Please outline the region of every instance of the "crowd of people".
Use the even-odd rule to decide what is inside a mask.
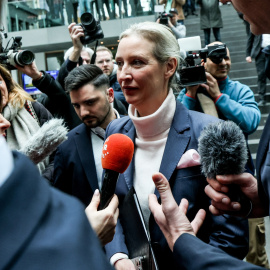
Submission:
[[[0,65],[0,200],[3,206],[0,211],[0,219],[3,226],[0,235],[0,269],[131,269],[136,269],[125,239],[135,232],[125,229],[123,210],[126,198],[131,191],[136,193],[146,231],[150,238],[159,269],[262,269],[243,261],[249,250],[249,237],[248,218],[259,218],[269,215],[270,182],[268,169],[269,149],[269,119],[267,120],[258,151],[256,162],[257,180],[252,158],[249,152],[244,173],[235,175],[217,175],[215,179],[208,178],[202,173],[200,161],[192,158],[197,155],[200,134],[208,125],[230,120],[236,123],[242,131],[247,142],[248,136],[258,128],[261,115],[252,91],[248,86],[230,79],[228,75],[231,67],[230,48],[226,47],[226,53],[218,62],[209,56],[200,63],[205,69],[206,83],[183,88],[176,99],[173,90],[178,88],[177,77],[181,62],[180,50],[175,29],[177,21],[172,15],[179,15],[181,11],[170,3],[169,12],[171,25],[166,26],[159,21],[134,24],[121,33],[115,58],[108,48],[101,46],[94,50],[84,47],[80,38],[85,35],[81,26],[71,22],[68,29],[73,46],[67,51],[57,79],[38,68],[35,62],[15,68],[31,77],[34,85],[44,93],[37,102],[14,81],[7,67]],[[102,152],[105,140],[115,133],[125,134],[134,142],[135,150],[131,163],[125,172],[119,176],[113,198],[105,209],[98,210],[103,183]],[[270,34],[269,4],[264,0],[238,0],[231,0],[236,9],[244,13],[254,35]],[[36,154],[44,156],[42,160],[34,164],[20,151],[47,123],[60,117],[69,133],[64,132],[57,148],[51,145],[52,137],[40,146]],[[233,202],[229,194],[232,184],[237,185],[250,201],[251,208],[245,213],[241,201]],[[220,40],[208,45],[224,45]],[[219,0],[224,4],[230,0]]]

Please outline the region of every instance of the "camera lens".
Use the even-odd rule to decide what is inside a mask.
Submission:
[[[17,64],[22,66],[31,64],[34,60],[35,59],[34,55],[31,51],[27,50],[23,50],[25,51],[17,52],[14,58],[14,59]]]
[[[92,14],[87,12],[88,13],[83,13],[81,16],[81,23],[85,28],[86,30],[90,31],[95,30],[96,26],[96,22]]]

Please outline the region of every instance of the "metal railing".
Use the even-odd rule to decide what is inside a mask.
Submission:
[[[57,26],[68,25],[73,22],[80,23],[80,15],[85,12],[89,12],[93,14],[96,20],[102,21],[141,16],[154,14],[154,10],[155,0],[47,0],[17,1],[8,0],[7,16],[8,20],[8,32],[27,30],[51,27]]]

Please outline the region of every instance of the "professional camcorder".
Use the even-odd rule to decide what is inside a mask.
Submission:
[[[79,25],[83,28],[84,32],[84,36],[80,38],[81,41],[83,45],[85,45],[97,40],[100,39],[104,38],[104,35],[99,21],[96,21],[94,17],[91,13],[86,12],[81,15],[81,23],[77,25]]]
[[[168,26],[168,22],[169,18],[172,18],[173,16],[172,14],[164,12],[162,12],[158,18],[160,19],[160,24],[162,24]]]
[[[204,83],[206,83],[206,78],[205,71],[204,67],[200,65],[200,63],[196,65],[195,60],[198,59],[203,59],[205,63],[207,58],[212,59],[210,60],[216,64],[221,63],[223,59],[227,56],[227,50],[225,44],[219,44],[211,46],[206,46],[205,48],[197,50],[195,49],[187,50],[188,46],[182,41],[184,39],[180,39],[178,40],[182,55],[185,60],[180,70],[180,82],[181,86],[192,86]],[[185,51],[181,47],[185,47]],[[183,42],[183,46],[180,45]]]
[[[16,36],[18,37],[12,38],[10,39],[8,43],[9,45],[10,40],[13,39],[13,42],[10,48],[7,48],[8,44],[5,49],[2,46],[2,41],[1,39],[0,54],[0,64],[4,65],[10,70],[16,69],[15,65],[24,66],[30,64],[34,61],[35,58],[34,53],[29,50],[25,50],[19,51],[21,47],[22,43],[21,41],[22,37]],[[3,36],[7,37],[6,35]],[[2,30],[0,30],[0,31],[4,31]]]

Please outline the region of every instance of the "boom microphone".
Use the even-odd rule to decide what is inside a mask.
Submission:
[[[134,151],[134,145],[132,141],[128,136],[121,134],[112,134],[105,140],[102,151],[102,156],[101,160],[102,162],[102,166],[104,170],[104,174],[103,183],[101,191],[101,198],[99,206],[99,210],[106,208],[109,203],[114,195],[117,181],[120,173],[123,173],[128,167],[132,159]]]
[[[60,144],[67,139],[67,134],[68,130],[64,125],[64,119],[55,119],[50,120],[42,125],[40,129],[33,135],[19,151],[27,156],[36,164],[37,164],[53,153]]]
[[[243,173],[245,170],[245,165],[248,159],[247,144],[243,133],[239,126],[231,121],[219,121],[211,124],[204,128],[199,138],[198,151],[200,155],[201,167],[202,173],[208,178],[215,179],[217,175],[228,175],[232,174],[235,175]],[[239,185],[231,185],[227,194],[232,201],[240,202],[243,210],[246,209],[250,210],[250,202],[246,196],[241,191]]]

